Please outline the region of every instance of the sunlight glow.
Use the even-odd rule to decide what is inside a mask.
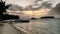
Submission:
[[[47,15],[49,13],[49,9],[40,9],[42,10],[30,11],[23,11],[24,13],[25,14],[32,17],[33,15],[33,11],[34,13],[34,17],[36,18]]]
[[[40,18],[40,17],[48,15],[48,14],[50,11],[50,9],[39,9],[41,10],[31,11],[33,10],[25,11],[11,11],[7,10],[10,15],[13,15],[11,14],[15,15],[19,15],[21,17],[25,17],[23,18],[27,17],[25,18],[29,17],[29,18],[33,17],[33,14],[35,18]],[[34,15],[33,13],[34,11]],[[22,14],[22,12],[23,12],[23,13]]]

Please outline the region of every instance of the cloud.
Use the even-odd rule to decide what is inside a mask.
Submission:
[[[23,10],[21,11],[28,10],[38,10],[44,8],[51,8],[52,7],[52,3],[49,1],[42,2],[42,0],[36,0],[34,3],[29,5],[25,7],[22,7],[18,5],[11,5],[13,6],[9,7],[9,10],[14,11],[20,11]]]
[[[36,0],[35,3],[40,2],[38,1],[43,1],[41,0]]]
[[[20,6],[16,5],[11,5],[8,9],[8,10],[15,11],[20,11],[24,9]]]
[[[57,14],[60,14],[60,3],[59,3],[55,6],[57,7],[52,8],[52,10],[51,11]]]
[[[42,7],[38,6],[30,6],[32,5],[28,6],[23,10],[38,10]]]
[[[30,5],[25,8],[25,10],[38,10],[44,8],[48,8],[48,9],[52,7],[52,3],[48,1],[44,2],[42,2],[40,1],[40,3],[38,3],[39,1],[38,1],[34,3],[32,4],[34,5]]]
[[[53,7],[52,6],[52,3],[48,1],[42,3],[42,7],[49,8]]]

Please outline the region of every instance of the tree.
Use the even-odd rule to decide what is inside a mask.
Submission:
[[[6,13],[6,9],[10,8],[8,7],[12,5],[9,5],[5,6],[5,2],[4,2],[1,0],[0,5],[0,14]]]
[[[5,2],[4,2],[1,0],[0,5],[0,22],[2,20],[13,19],[18,19],[20,17],[12,15],[4,14],[2,13],[6,13],[6,9],[7,9],[12,5],[9,5],[5,6]]]

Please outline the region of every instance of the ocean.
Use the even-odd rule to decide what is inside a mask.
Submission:
[[[60,19],[58,18],[57,18],[53,19],[55,18],[51,19],[47,18],[49,19],[42,19],[30,20],[30,22],[22,23],[18,22],[20,23],[15,23],[15,25],[19,26],[30,33],[31,34],[60,34]]]

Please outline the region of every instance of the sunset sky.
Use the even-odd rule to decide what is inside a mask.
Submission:
[[[27,7],[26,6],[31,4],[35,2],[37,0],[2,0],[7,2],[5,3],[11,4],[15,4],[19,5],[23,7]],[[41,1],[40,4],[42,2],[49,1],[53,3],[53,7],[54,6],[58,3],[60,3],[60,0],[41,0],[43,1],[39,0]]]
[[[51,5],[52,9],[54,6],[55,8],[57,4],[60,3],[60,0],[2,0],[6,2],[6,4],[18,5],[19,6],[23,8],[24,9],[28,6],[33,6],[31,7],[36,8],[41,7],[41,5],[45,2],[50,3],[52,3],[52,7]],[[43,7],[42,5],[43,8],[38,9],[40,10],[35,10],[34,13],[35,16],[33,17],[37,17],[35,18],[43,16],[48,15],[51,9],[48,4],[49,9],[45,8],[44,9],[45,4]],[[28,7],[29,10],[23,10],[23,14],[22,17],[32,17],[33,13],[31,12],[34,10],[30,10]],[[18,10],[18,12],[16,11],[9,11],[12,12],[16,12],[14,14],[21,12]],[[15,9],[17,10],[17,8],[12,8]],[[12,14],[11,12],[10,14]],[[46,5],[46,6],[47,6],[48,5]]]

